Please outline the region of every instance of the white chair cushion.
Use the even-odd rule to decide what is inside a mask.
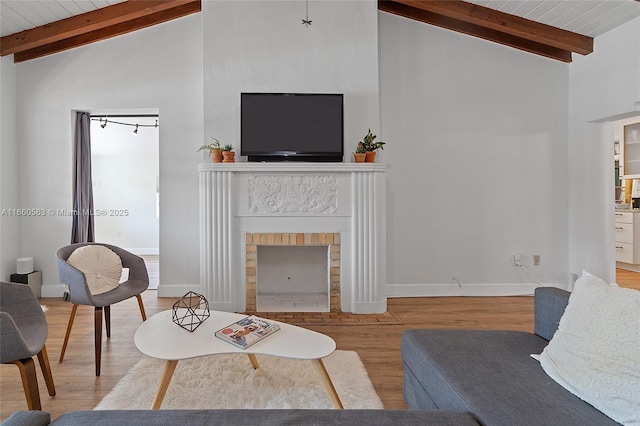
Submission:
[[[75,249],[66,262],[84,273],[90,291],[92,295],[104,293],[109,291],[118,287],[122,274],[123,267],[120,257],[113,251],[106,247],[98,245],[88,245]]]

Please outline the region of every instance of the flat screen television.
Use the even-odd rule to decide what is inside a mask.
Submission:
[[[262,93],[241,93],[241,155],[248,157],[248,161],[298,161],[321,162],[342,162],[344,154],[343,121],[343,94]]]

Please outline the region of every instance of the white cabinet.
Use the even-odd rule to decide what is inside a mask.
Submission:
[[[640,119],[636,118],[622,120],[616,123],[614,135],[615,140],[622,141],[622,145],[620,163],[620,173],[623,179],[635,179],[640,178]]]
[[[615,216],[615,241],[616,261],[631,264],[640,264],[640,213],[628,212],[620,212],[616,211]]]

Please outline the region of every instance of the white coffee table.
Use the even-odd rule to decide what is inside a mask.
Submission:
[[[269,320],[280,325],[280,330],[245,349],[241,349],[214,336],[215,331],[241,319],[247,315],[226,312],[210,311],[210,317],[195,330],[190,332],[172,322],[172,310],[167,310],[154,315],[142,323],[135,333],[134,341],[137,348],[144,354],[150,357],[166,361],[160,384],[151,408],[159,409],[179,360],[211,355],[238,353],[247,354],[254,369],[259,367],[255,354],[275,356],[294,359],[311,360],[323,381],[329,395],[337,408],[344,408],[332,383],[322,359],[334,352],[336,345],[332,338],[323,334],[285,323]]]

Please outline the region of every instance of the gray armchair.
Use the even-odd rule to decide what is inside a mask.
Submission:
[[[57,251],[57,260],[60,282],[68,286],[69,290],[64,298],[73,304],[59,360],[63,361],[66,349],[76,312],[79,305],[95,306],[94,316],[95,340],[95,366],[96,376],[100,376],[101,349],[102,343],[102,315],[104,314],[107,338],[111,336],[110,311],[110,305],[136,296],[143,321],[147,320],[141,295],[148,287],[149,283],[148,273],[143,259],[121,248],[109,244],[91,243],[77,243],[62,248]],[[92,295],[87,284],[85,276],[81,271],[69,264],[67,260],[74,250],[85,245],[100,245],[108,248],[115,252],[121,259],[124,268],[129,268],[129,276],[127,281],[122,283],[116,288],[101,294]]]
[[[29,411],[30,410],[41,410],[41,404],[34,361],[32,357],[36,354],[50,395],[54,397],[56,393],[45,344],[48,334],[48,327],[46,318],[38,301],[31,288],[23,284],[0,282],[0,361],[4,364],[15,364],[19,368]]]

